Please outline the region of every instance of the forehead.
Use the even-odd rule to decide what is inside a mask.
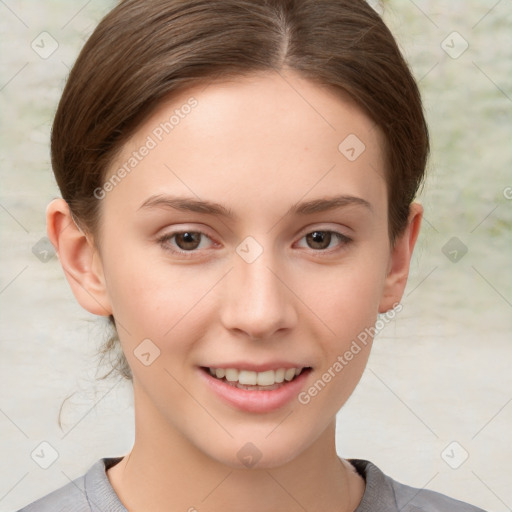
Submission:
[[[117,207],[137,207],[151,195],[180,193],[221,202],[229,201],[229,208],[242,215],[267,212],[287,207],[298,200],[341,193],[359,196],[370,202],[377,209],[386,207],[383,140],[382,132],[357,105],[342,93],[301,78],[293,73],[262,73],[234,79],[194,85],[162,103],[131,137],[107,174],[107,179],[124,167],[123,177],[108,195],[108,202],[119,203]]]

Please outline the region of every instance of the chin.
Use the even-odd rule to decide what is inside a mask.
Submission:
[[[210,446],[203,452],[212,459],[232,469],[243,470],[273,469],[284,466],[300,456],[307,447],[313,443],[314,439],[307,439],[302,436],[298,438],[285,429],[281,433],[274,432],[269,436],[267,432],[262,435],[260,428],[255,436],[246,435],[234,435],[235,438],[223,443],[215,442],[215,450]]]

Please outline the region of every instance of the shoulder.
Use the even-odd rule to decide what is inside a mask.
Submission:
[[[79,512],[89,512],[90,509],[85,496],[85,475],[84,475],[67,484],[19,510],[18,512],[62,512],[72,510]]]
[[[383,512],[481,512],[486,512],[477,507],[430,490],[411,487],[398,482],[383,473],[377,466],[366,460],[353,459],[348,460],[366,480],[366,489],[361,502],[356,512],[369,512],[375,510],[379,510]]]
[[[84,475],[79,477],[60,488],[39,499],[19,510],[18,512],[70,512],[88,512],[100,510],[109,510],[113,512],[127,512],[118,500],[108,481],[106,470],[120,460],[120,458],[105,458],[97,461]]]
[[[460,501],[430,490],[414,488],[392,480],[392,484],[394,490],[398,508],[404,512],[414,512],[418,511],[431,512],[484,512],[482,509],[467,503]]]

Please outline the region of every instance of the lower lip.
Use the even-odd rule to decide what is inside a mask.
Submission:
[[[311,370],[305,370],[297,377],[291,381],[284,381],[282,386],[276,389],[270,391],[260,390],[251,391],[238,388],[230,385],[223,381],[212,376],[206,371],[200,368],[199,371],[209,387],[224,401],[238,409],[247,412],[262,413],[274,411],[284,406],[298,396]]]

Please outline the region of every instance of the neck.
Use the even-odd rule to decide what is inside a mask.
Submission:
[[[195,511],[228,511],[242,508],[246,512],[269,512],[284,508],[287,512],[346,511],[355,511],[364,493],[364,481],[351,465],[337,456],[335,445],[335,422],[329,425],[314,443],[286,464],[270,468],[236,469],[223,464],[200,451],[163,419],[146,401],[138,400],[135,391],[136,429],[135,442],[131,452],[107,473],[113,488],[127,509],[134,512],[150,511],[155,512],[172,510]]]

